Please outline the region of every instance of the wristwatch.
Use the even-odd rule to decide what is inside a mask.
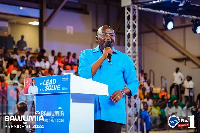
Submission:
[[[121,92],[123,95],[124,97],[125,95],[125,93],[122,89]]]

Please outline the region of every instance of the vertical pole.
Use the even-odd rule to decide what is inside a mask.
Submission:
[[[44,22],[46,19],[46,0],[41,0],[41,6],[42,4],[40,11],[39,26],[39,47],[40,49],[44,48],[43,41],[44,43]]]

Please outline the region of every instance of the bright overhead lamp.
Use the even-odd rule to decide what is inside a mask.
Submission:
[[[39,25],[39,22],[35,21],[31,22],[27,23],[29,24],[34,25]]]
[[[199,19],[196,19],[191,21],[193,23],[192,30],[194,33],[199,34],[200,34],[200,23]]]
[[[172,18],[172,15],[166,14],[164,15],[163,16],[163,25],[166,29],[171,30],[174,28],[174,22]]]

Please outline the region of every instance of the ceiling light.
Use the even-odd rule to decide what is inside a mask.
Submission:
[[[20,7],[21,11],[23,8],[24,7]]]
[[[193,23],[192,30],[194,33],[200,34],[200,23],[199,19],[194,20],[190,21]]]
[[[166,29],[171,30],[174,28],[174,22],[172,18],[172,15],[166,14],[168,15],[163,15],[163,25]]]
[[[39,25],[39,22],[35,21],[31,22],[27,23],[29,24],[34,25]]]

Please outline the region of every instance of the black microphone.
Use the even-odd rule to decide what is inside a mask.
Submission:
[[[105,44],[105,48],[108,47],[112,48],[111,41],[107,41]],[[111,56],[112,56],[109,52],[107,57],[108,59],[109,64],[111,61]]]

